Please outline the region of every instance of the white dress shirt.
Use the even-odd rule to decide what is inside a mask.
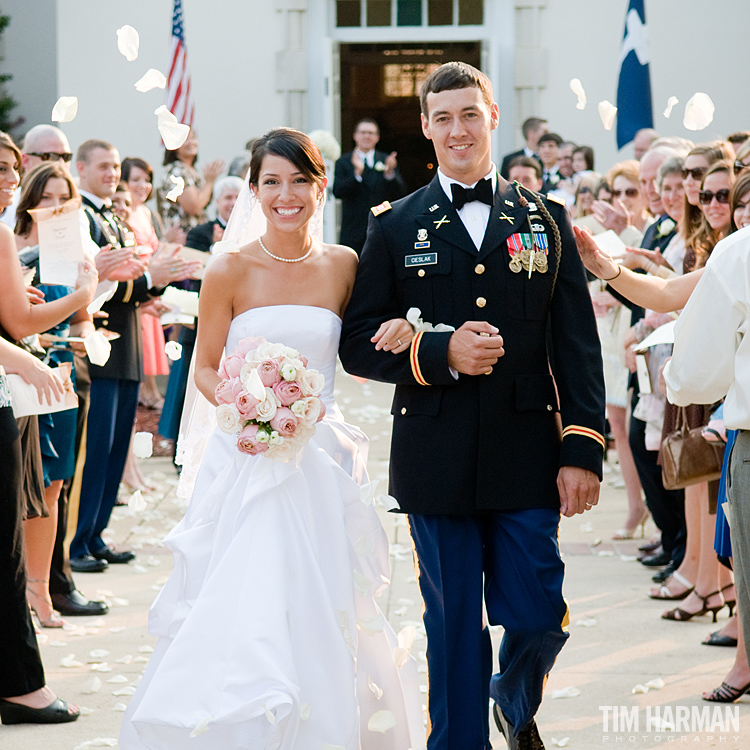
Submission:
[[[480,201],[473,201],[466,204],[457,212],[477,249],[481,247],[492,207]],[[442,188],[452,202],[451,184],[455,183],[465,188],[473,188],[478,181],[470,185],[462,183],[445,175],[438,167],[438,178]],[[491,180],[493,196],[497,186],[496,166],[492,164],[492,168],[485,178]]]
[[[674,354],[664,371],[669,401],[680,406],[714,403],[725,396],[724,421],[728,429],[750,429],[750,340],[747,335],[750,304],[750,227],[746,227],[718,243],[710,258],[703,275],[688,301],[676,324]]]
[[[374,168],[374,164],[375,150],[373,149],[366,153],[358,149],[355,149],[356,153],[362,160],[366,166],[370,168]],[[355,172],[355,178],[358,182],[362,182],[362,175],[356,174]]]

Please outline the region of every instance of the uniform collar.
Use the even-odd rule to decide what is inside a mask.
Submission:
[[[79,188],[79,193],[100,212],[104,207],[111,208],[111,202],[103,199],[89,192]]]

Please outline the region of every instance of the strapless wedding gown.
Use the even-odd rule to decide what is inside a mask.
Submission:
[[[164,540],[174,555],[174,571],[152,606],[148,630],[160,639],[125,716],[119,746],[125,750],[292,750],[419,750],[425,743],[416,665],[412,657],[400,669],[393,658],[397,640],[374,599],[389,584],[389,543],[366,491],[366,438],[360,430],[344,423],[332,397],[341,320],[325,308],[288,305],[250,309],[231,322],[225,350],[231,352],[241,338],[257,335],[298,349],[327,378],[323,398],[328,413],[298,457],[285,464],[239,453],[233,436],[215,430],[206,449],[186,516]]]

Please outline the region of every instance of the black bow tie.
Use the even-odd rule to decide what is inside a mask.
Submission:
[[[481,180],[472,188],[466,188],[456,183],[451,183],[452,202],[454,207],[458,212],[465,204],[475,201],[480,201],[490,206],[494,206],[494,195],[492,187],[492,181],[486,178]]]

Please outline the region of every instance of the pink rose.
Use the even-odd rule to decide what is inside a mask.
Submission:
[[[231,355],[225,359],[218,373],[224,378],[238,378],[240,374],[240,371],[245,362],[244,358],[236,355]]]
[[[302,355],[300,355],[299,358],[303,363],[305,368],[307,368],[309,363],[307,358]]]
[[[258,374],[265,387],[273,387],[275,383],[279,380],[279,365],[277,361],[272,359],[267,359],[260,363],[257,367]]]
[[[258,425],[248,425],[239,433],[237,441],[237,446],[240,451],[249,455],[256,455],[265,452],[269,447],[267,443],[259,443],[256,438],[257,437]]]
[[[218,404],[232,404],[235,400],[235,395],[233,391],[233,384],[231,380],[224,379],[218,384],[215,390],[215,397]]]
[[[320,413],[317,419],[317,422],[320,422],[325,416],[326,412],[326,408],[324,403],[321,399],[320,402]]]
[[[289,406],[303,396],[300,386],[294,381],[289,382],[282,380],[271,387],[282,405],[283,406]]]
[[[243,358],[244,359],[249,351],[256,349],[261,344],[266,342],[265,338],[261,336],[256,337],[246,337],[239,341],[235,350],[235,354]]]
[[[293,435],[298,424],[298,420],[290,409],[286,407],[280,407],[270,422],[272,428],[278,432],[281,436],[288,437]]]
[[[245,419],[254,419],[256,416],[256,410],[255,408],[260,401],[243,389],[239,394],[237,394],[234,402],[241,416]]]
[[[244,389],[243,385],[239,378],[232,378],[230,382],[231,382],[232,386],[232,392],[234,396],[234,401],[236,398]]]

